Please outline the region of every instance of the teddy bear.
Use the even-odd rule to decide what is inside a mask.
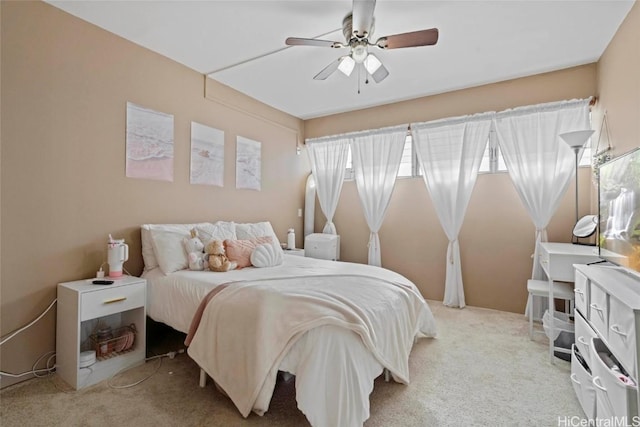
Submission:
[[[189,269],[201,271],[207,269],[208,265],[206,255],[204,252],[205,245],[198,236],[197,230],[193,229],[190,232],[191,237],[189,239],[185,238],[183,239],[183,243],[187,256]]]
[[[235,269],[237,267],[237,263],[228,259],[225,253],[224,245],[222,240],[216,240],[214,239],[206,245],[205,250],[206,254],[208,254],[208,264],[209,270],[217,272],[224,272]]]

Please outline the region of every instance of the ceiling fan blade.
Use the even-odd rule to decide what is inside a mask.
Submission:
[[[346,47],[342,43],[334,41],[326,40],[312,39],[304,38],[290,37],[285,40],[285,44],[291,46],[295,46],[302,45],[311,46],[326,47],[339,48]]]
[[[352,30],[353,34],[362,38],[367,37],[371,32],[374,19],[374,12],[376,0],[353,0],[352,21]]]
[[[393,35],[383,37],[377,40],[375,44],[382,49],[389,49],[424,46],[437,44],[439,33],[437,28],[430,29]]]
[[[313,79],[318,80],[324,80],[327,78],[337,70],[339,66],[342,59],[343,58],[338,58],[337,60],[332,62],[322,70],[315,76],[314,75]]]

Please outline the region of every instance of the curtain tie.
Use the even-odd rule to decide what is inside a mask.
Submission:
[[[450,264],[454,264],[454,257],[453,244],[457,242],[458,239],[457,238],[453,240],[450,240],[450,244],[452,245],[451,250],[449,254],[449,262]]]
[[[369,240],[367,244],[367,248],[370,248],[371,246],[372,241],[374,238],[378,233],[376,232],[370,232],[370,236]],[[377,251],[378,249],[376,246],[375,250]]]

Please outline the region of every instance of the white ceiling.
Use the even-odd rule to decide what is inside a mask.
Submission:
[[[344,16],[352,10],[352,0],[226,1],[110,1],[88,0],[63,1],[49,0],[52,5],[205,74],[271,52],[275,53],[210,75],[218,81],[289,114],[305,119],[395,102],[594,62],[598,60],[633,5],[634,0],[526,0],[420,1],[378,0],[375,10],[375,39],[382,36],[437,27],[441,34],[436,46],[374,51],[391,73],[382,83],[361,84],[361,93],[357,94],[358,80],[356,71],[348,78],[338,71],[324,81],[312,80],[315,74],[347,51],[327,48],[298,46],[279,51],[288,36],[311,38],[336,30],[322,39],[344,41],[340,28]]]

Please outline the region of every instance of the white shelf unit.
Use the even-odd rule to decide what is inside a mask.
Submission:
[[[612,266],[590,265],[575,265],[576,321],[576,342],[575,347],[586,363],[588,370],[580,363],[574,349],[571,364],[571,378],[576,394],[588,418],[595,418],[604,422],[615,420],[621,425],[627,425],[637,420],[640,397],[638,393],[638,382],[640,378],[640,279],[624,269]],[[609,368],[606,362],[609,356],[613,356],[628,374],[634,384],[630,385],[620,381],[618,373]]]
[[[115,282],[110,285],[95,285],[91,283],[93,279],[82,280],[57,284],[57,297],[56,371],[61,378],[76,390],[95,384],[112,376],[120,371],[136,365],[144,363],[146,355],[146,279],[130,276],[124,276],[116,279],[106,278]],[[132,348],[128,351],[119,353],[114,351],[102,359],[99,353],[94,365],[87,367],[80,367],[80,352],[88,350],[94,350],[95,346],[90,337],[100,327],[108,326],[113,329],[133,324],[137,332]]]

